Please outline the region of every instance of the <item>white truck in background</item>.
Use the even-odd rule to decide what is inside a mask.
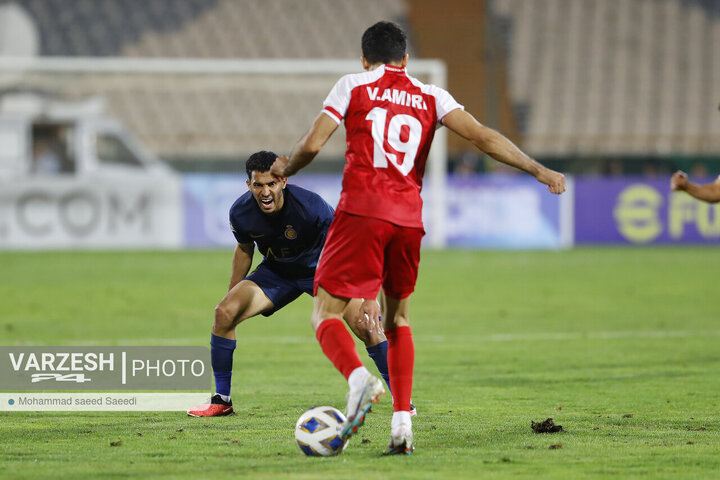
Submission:
[[[102,99],[91,99],[81,102],[60,101],[32,93],[0,93],[0,250],[35,249],[176,248],[182,244],[182,202],[180,178],[174,171],[143,147],[121,123],[103,115]]]

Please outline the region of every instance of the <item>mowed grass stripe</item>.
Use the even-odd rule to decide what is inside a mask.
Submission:
[[[720,330],[694,331],[648,331],[555,332],[518,334],[512,333],[501,333],[468,337],[464,336],[460,338],[438,335],[414,333],[415,341],[442,343],[446,343],[450,341],[475,342],[531,342],[552,340],[557,341],[627,339],[664,339],[720,337]],[[197,342],[198,338],[127,338],[113,340],[113,344],[119,346],[182,346],[191,345]],[[238,343],[256,343],[285,345],[302,344],[308,344],[315,345],[316,339],[311,335],[285,336],[277,336],[272,333],[265,336],[254,335],[252,339],[240,338]],[[85,339],[73,341],[72,345],[64,346],[104,346],[108,339]],[[28,341],[16,342],[16,346],[41,346],[45,343]]]
[[[342,456],[329,459],[305,459],[293,441],[292,428],[301,411],[315,404],[343,407],[347,385],[321,353],[308,322],[312,301],[307,295],[272,317],[251,319],[239,327],[232,392],[238,415],[220,419],[190,419],[179,412],[73,413],[0,413],[0,476],[11,478],[378,478],[714,478],[720,470],[720,406],[717,281],[720,251],[712,248],[582,249],[563,252],[423,252],[420,277],[411,309],[417,356],[413,397],[421,413],[414,422],[417,450],[410,458],[382,458],[393,406],[386,395]],[[231,252],[124,252],[0,253],[0,337],[4,345],[208,345],[213,308],[227,288]],[[562,434],[533,435],[529,421],[552,417],[566,429]],[[374,369],[365,352],[359,347],[361,358]]]

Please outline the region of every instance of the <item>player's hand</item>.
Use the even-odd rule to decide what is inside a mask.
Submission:
[[[676,191],[681,191],[686,189],[688,182],[687,174],[682,171],[678,171],[673,174],[671,178],[670,185],[671,190]]]
[[[548,190],[552,193],[556,194],[560,194],[566,191],[565,177],[563,174],[547,168],[542,168],[535,177],[540,182],[548,186]]]
[[[380,315],[380,306],[376,299],[363,300],[360,309],[360,314],[358,322],[358,325],[370,332],[374,330],[379,334],[383,334],[382,322]]]
[[[286,172],[286,168],[289,162],[289,158],[284,155],[275,159],[275,161],[272,165],[270,169],[270,174],[274,176],[285,178],[289,176]]]

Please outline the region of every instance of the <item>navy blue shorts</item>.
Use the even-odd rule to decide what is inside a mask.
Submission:
[[[262,313],[265,317],[271,315],[299,297],[302,293],[306,293],[312,296],[313,292],[313,277],[308,277],[297,279],[289,279],[281,276],[271,270],[261,262],[258,266],[246,279],[252,281],[258,285],[272,302],[275,307]]]

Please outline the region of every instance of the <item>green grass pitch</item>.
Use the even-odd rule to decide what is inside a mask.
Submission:
[[[0,413],[0,478],[281,478],[285,479],[598,478],[718,478],[720,468],[720,308],[718,284],[720,250],[712,248],[584,249],[558,252],[526,252],[424,251],[411,313],[416,349],[414,400],[420,412],[414,423],[417,450],[412,456],[380,457],[389,438],[390,396],[383,398],[341,457],[305,458],[293,441],[294,420],[309,406],[327,403],[343,409],[347,384],[322,354],[309,324],[311,299],[306,296],[270,318],[256,317],[239,326],[232,391],[237,415],[215,419],[188,418],[182,412]],[[226,289],[231,257],[231,251],[187,252],[0,253],[0,337],[2,345],[208,345],[213,308]],[[558,434],[533,434],[529,423],[551,417],[566,430]],[[360,355],[373,372],[375,367],[359,344]]]

